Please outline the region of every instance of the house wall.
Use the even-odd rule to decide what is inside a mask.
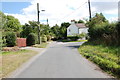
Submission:
[[[78,26],[77,28],[75,24],[71,24],[67,29],[67,36],[76,35],[74,34],[79,34],[79,31]]]
[[[84,33],[88,33],[88,28],[80,28],[79,30],[79,34]]]

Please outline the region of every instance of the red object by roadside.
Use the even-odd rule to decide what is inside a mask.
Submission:
[[[26,47],[26,38],[17,38],[17,41],[16,42],[18,47]]]

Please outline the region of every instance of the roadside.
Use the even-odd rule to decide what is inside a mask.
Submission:
[[[1,64],[2,62],[2,65],[0,65],[0,73],[1,71],[0,77],[4,78],[9,76],[14,73],[12,72],[15,71],[19,68],[21,68],[22,65],[27,63],[28,62],[34,57],[38,55],[45,50],[45,47],[47,47],[49,43],[48,42],[44,48],[29,47],[23,47],[19,49],[21,50],[17,51],[9,51],[5,52],[7,51],[2,52],[2,56],[1,54],[0,57],[2,60],[3,61],[0,61]]]
[[[119,55],[120,51],[120,47],[109,46],[97,45],[92,44],[94,43],[87,42],[85,43],[81,46],[80,46],[78,50],[80,54],[81,54],[88,59],[98,65],[101,69],[110,74],[116,77],[120,78],[120,62],[119,58],[120,54]]]

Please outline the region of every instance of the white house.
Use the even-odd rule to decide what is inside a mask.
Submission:
[[[73,19],[71,22],[71,24],[67,29],[67,36],[70,36],[83,33],[88,33],[88,29],[85,25],[84,23],[75,23]]]

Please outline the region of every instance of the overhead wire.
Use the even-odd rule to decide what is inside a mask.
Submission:
[[[73,11],[62,18],[62,19],[58,20],[57,21],[57,22],[62,20],[63,18],[64,19],[68,17],[72,14],[74,13],[84,5],[88,2],[86,2],[84,3],[77,8]]]

